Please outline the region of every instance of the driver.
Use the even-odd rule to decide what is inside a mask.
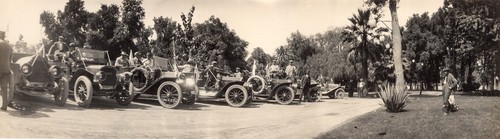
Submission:
[[[212,86],[214,86],[214,89],[219,89],[220,85],[220,81],[222,78],[222,76],[226,76],[229,75],[228,73],[224,72],[220,69],[219,69],[216,61],[212,61],[212,64],[208,66],[206,70],[209,70],[206,72],[208,72],[206,76],[208,76],[208,80],[205,86],[207,87]]]
[[[129,67],[130,63],[129,64],[128,54],[123,51],[121,52],[121,56],[116,59],[115,64],[116,67]]]

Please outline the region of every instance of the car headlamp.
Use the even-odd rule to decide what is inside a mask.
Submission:
[[[21,67],[21,71],[22,75],[27,76],[31,75],[32,71],[32,69],[31,65],[27,64],[23,64]]]
[[[100,71],[96,73],[96,76],[97,80],[102,82],[103,81],[106,79],[106,75],[101,71]]]
[[[49,68],[49,71],[52,77],[56,78],[60,78],[62,75],[62,69],[58,66],[54,66],[56,65],[52,66]]]

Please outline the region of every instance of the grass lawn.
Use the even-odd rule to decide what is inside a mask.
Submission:
[[[462,138],[476,138],[481,139],[500,138],[500,96],[482,96],[456,95],[455,98],[457,103],[460,108],[458,112],[452,113],[444,117],[441,109],[443,105],[441,96],[421,95],[423,96],[411,95],[408,103],[403,112],[397,113],[389,113],[385,111],[385,108],[381,108],[376,111],[367,113],[348,122],[326,133],[322,134],[315,138],[399,138],[451,138],[455,139]]]

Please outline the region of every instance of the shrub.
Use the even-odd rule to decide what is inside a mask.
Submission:
[[[382,91],[378,92],[378,93],[384,103],[383,106],[386,107],[388,112],[399,112],[406,106],[406,102],[409,96],[408,95],[406,92],[406,87],[404,86],[400,87],[396,87],[388,84],[380,89]]]

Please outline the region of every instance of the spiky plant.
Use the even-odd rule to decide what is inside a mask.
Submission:
[[[387,84],[383,89],[382,87],[380,92],[378,92],[378,93],[384,103],[383,106],[386,107],[388,112],[392,112],[396,113],[401,111],[406,105],[407,100],[409,96],[406,92],[406,88],[404,86],[400,87],[395,86]]]

